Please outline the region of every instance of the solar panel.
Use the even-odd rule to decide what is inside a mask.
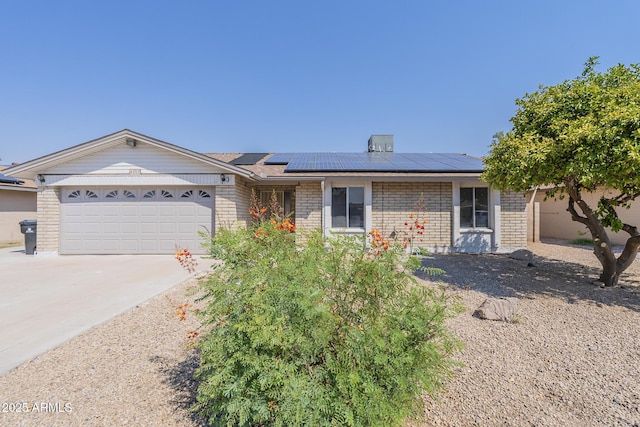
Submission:
[[[246,153],[228,163],[235,165],[254,165],[270,153]]]
[[[13,184],[22,184],[25,182],[24,181],[11,177],[1,174],[0,175],[0,183]]]
[[[380,152],[368,153],[276,153],[266,160],[264,164],[287,164],[286,172],[318,171],[333,172],[447,172],[463,171],[480,172],[485,168],[481,160],[461,154],[451,153],[396,153]]]
[[[470,157],[463,154],[447,153],[406,153],[368,152],[366,153],[291,153],[284,155],[275,155],[266,161],[267,164],[278,164],[277,161],[287,162],[286,172],[434,172],[480,172],[485,169],[481,159]]]
[[[291,161],[292,157],[296,155],[296,153],[277,153],[266,159],[264,163],[268,165],[278,165],[287,164]]]

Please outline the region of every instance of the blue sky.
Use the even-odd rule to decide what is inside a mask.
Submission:
[[[509,129],[517,98],[537,89],[539,84],[551,85],[579,75],[588,56],[600,56],[600,71],[616,64],[640,63],[639,1],[490,1],[268,1],[80,1],[0,0],[0,163],[22,162],[126,128],[200,152],[364,151],[370,134],[393,134],[397,152],[462,152],[478,156],[487,155],[493,133]]]

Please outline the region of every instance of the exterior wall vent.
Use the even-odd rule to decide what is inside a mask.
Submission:
[[[393,152],[394,148],[393,135],[372,135],[368,141],[368,152]]]

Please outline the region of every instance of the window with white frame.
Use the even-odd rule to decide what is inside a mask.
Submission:
[[[460,227],[465,228],[489,228],[489,189],[486,187],[460,187]]]
[[[364,187],[333,187],[331,198],[331,226],[334,228],[364,228]]]

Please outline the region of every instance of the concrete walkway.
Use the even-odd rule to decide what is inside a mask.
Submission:
[[[0,249],[0,375],[21,364],[63,343],[94,326],[100,324],[129,309],[188,279],[190,274],[181,268],[172,255],[103,255],[65,256],[25,255],[22,247]],[[198,267],[200,271],[208,269],[211,263],[204,259]]]

